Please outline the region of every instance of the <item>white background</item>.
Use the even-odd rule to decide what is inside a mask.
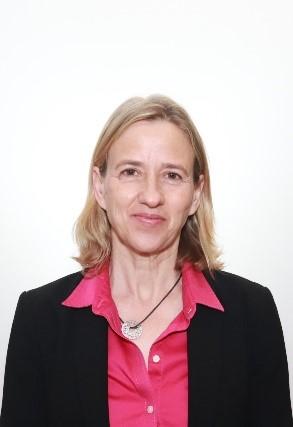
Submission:
[[[36,287],[79,269],[70,257],[77,253],[72,238],[72,226],[85,201],[89,161],[101,127],[118,104],[130,96],[162,93],[173,97],[190,112],[205,142],[210,162],[219,243],[223,250],[227,270],[242,275],[269,287],[275,297],[285,334],[290,372],[293,368],[292,253],[293,184],[292,151],[293,64],[292,55],[293,28],[292,21],[293,5],[291,0],[221,0],[101,1],[79,0],[2,0],[0,4],[0,116],[1,166],[0,170],[1,210],[0,248],[1,252],[0,345],[0,385],[2,390],[5,357],[11,324],[17,300],[21,291]]]

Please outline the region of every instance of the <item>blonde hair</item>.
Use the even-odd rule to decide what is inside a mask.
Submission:
[[[111,247],[110,226],[106,213],[96,202],[93,189],[92,174],[94,167],[99,167],[101,174],[105,174],[107,166],[107,156],[110,148],[114,141],[118,139],[124,130],[136,122],[144,120],[165,120],[178,126],[188,137],[195,153],[193,176],[194,182],[198,182],[200,175],[204,175],[204,185],[201,195],[200,205],[194,215],[189,216],[182,230],[179,244],[177,260],[177,268],[181,267],[184,260],[192,263],[200,270],[209,269],[210,271],[222,268],[222,264],[219,258],[220,252],[215,244],[214,220],[208,163],[203,143],[199,134],[193,122],[185,110],[170,98],[160,95],[152,95],[146,98],[138,97],[130,98],[119,106],[113,113],[108,120],[102,131],[95,148],[90,167],[88,192],[85,205],[75,225],[75,236],[79,249],[79,256],[75,258],[82,266],[86,272],[93,270],[98,271],[111,256]]]

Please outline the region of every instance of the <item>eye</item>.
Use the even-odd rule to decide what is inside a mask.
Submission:
[[[179,174],[175,172],[168,172],[167,175],[168,179],[172,180],[173,181],[178,181],[182,180],[182,176]]]
[[[138,175],[138,171],[136,169],[132,168],[127,168],[120,172],[121,177],[122,176],[129,177],[137,176]]]

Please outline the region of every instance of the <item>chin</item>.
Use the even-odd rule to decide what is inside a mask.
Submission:
[[[153,256],[158,255],[163,252],[168,250],[172,245],[173,244],[167,245],[166,244],[166,239],[159,242],[142,241],[138,243],[139,242],[128,242],[127,247],[133,252],[141,256],[147,257],[148,256]]]
[[[146,257],[158,255],[166,251],[170,250],[173,245],[176,250],[178,245],[177,240],[179,241],[179,237],[177,235],[172,238],[170,234],[164,233],[159,233],[147,232],[140,233],[136,232],[133,228],[124,229],[122,233],[114,232],[112,228],[112,244],[116,245],[115,244],[115,240],[118,244],[118,248],[121,245],[126,249],[135,254]]]

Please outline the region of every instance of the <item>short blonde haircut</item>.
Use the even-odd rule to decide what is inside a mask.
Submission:
[[[152,95],[146,98],[138,97],[130,98],[119,106],[110,117],[101,133],[94,151],[90,168],[88,193],[85,205],[75,225],[75,236],[79,249],[79,256],[74,258],[81,264],[85,272],[98,271],[106,261],[110,260],[111,252],[110,226],[106,213],[96,202],[93,189],[92,173],[94,167],[99,167],[101,174],[105,174],[107,166],[107,156],[111,146],[127,128],[138,121],[147,120],[165,120],[176,125],[187,135],[195,153],[193,174],[194,184],[198,182],[200,174],[204,176],[204,185],[198,209],[194,215],[189,216],[181,232],[176,267],[180,268],[185,261],[191,262],[200,270],[214,270],[222,268],[222,264],[219,258],[220,254],[215,242],[214,223],[214,218],[210,185],[210,179],[207,158],[202,140],[193,122],[185,110],[170,98],[160,95]]]

